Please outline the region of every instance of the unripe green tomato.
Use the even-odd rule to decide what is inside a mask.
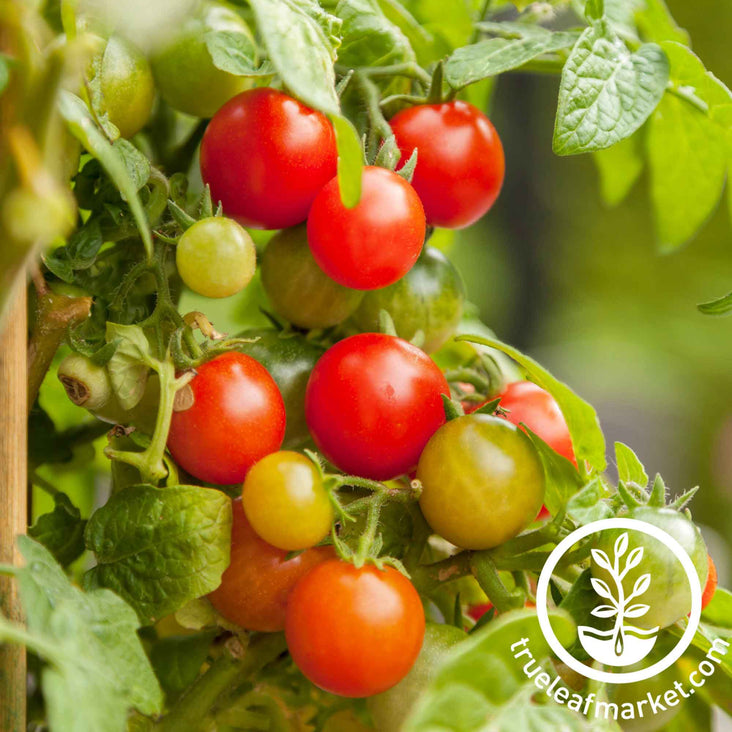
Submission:
[[[214,3],[208,3],[202,13],[186,22],[179,32],[155,54],[152,60],[153,70],[160,94],[170,106],[177,110],[197,117],[210,118],[231,98],[253,86],[251,79],[229,73],[215,66],[206,44],[206,34],[215,31],[220,31],[240,34],[254,53],[255,43],[249,27],[237,13],[227,7]]]
[[[408,717],[415,703],[431,681],[445,655],[455,646],[468,637],[466,633],[455,626],[442,624],[427,623],[422,648],[418,657],[408,674],[396,685],[385,692],[368,698],[367,704],[372,716],[377,732],[398,732]]]
[[[304,224],[277,233],[270,241],[262,257],[261,268],[263,286],[276,312],[297,326],[308,329],[329,327],[340,323],[353,313],[364,293],[340,285],[325,274],[315,261],[308,245],[306,228]]]
[[[519,429],[503,419],[482,414],[472,414],[451,420],[439,428],[426,445],[418,463],[417,477],[422,483],[420,506],[426,520],[434,531],[448,541],[462,548],[480,550],[496,547],[517,535],[534,520],[543,503],[545,488],[544,470],[539,457],[529,438]]]
[[[96,365],[89,359],[81,355],[74,353],[63,359],[58,368],[58,377],[72,402],[91,411],[100,409],[109,403],[113,396],[108,374],[105,367]]]
[[[404,277],[388,287],[367,292],[352,317],[354,324],[363,332],[379,331],[379,312],[384,309],[391,315],[398,335],[406,340],[411,340],[420,329],[424,335],[423,350],[428,353],[438,350],[455,332],[462,316],[465,296],[465,289],[459,273],[441,251],[426,246],[414,266]]]
[[[628,548],[618,560],[621,572],[631,552],[640,546],[644,549],[638,565],[629,569],[622,582],[626,597],[634,590],[635,584],[643,575],[650,574],[650,584],[647,590],[634,599],[632,604],[648,605],[648,610],[639,617],[628,618],[627,623],[636,627],[646,629],[667,627],[688,614],[691,609],[691,596],[688,579],[685,570],[670,549],[652,536],[636,531],[630,531]],[[630,510],[624,517],[643,521],[662,529],[676,540],[690,557],[696,570],[701,589],[705,586],[708,570],[707,550],[699,529],[683,514],[673,509],[643,506]],[[626,530],[621,528],[601,532],[595,547],[604,551],[613,565],[615,559],[615,543]],[[595,578],[603,580],[614,591],[616,586],[615,581],[607,570],[599,566],[593,558],[592,573]]]
[[[282,334],[273,329],[252,329],[239,334],[238,337],[257,339],[253,342],[239,345],[236,349],[258,360],[269,372],[279,388],[285,404],[286,418],[286,431],[283,447],[288,449],[300,446],[310,438],[305,418],[305,391],[310,373],[325,349],[296,333]]]
[[[151,69],[147,60],[140,50],[126,39],[113,35],[107,43],[98,66],[103,108],[110,120],[119,130],[122,137],[129,138],[142,129],[150,118],[155,96],[155,87]]]
[[[257,534],[269,544],[287,551],[301,550],[314,546],[324,539],[330,532],[334,517],[333,508],[319,471],[310,459],[298,453],[289,451],[279,451],[264,457],[252,467],[245,478],[242,495],[242,504],[249,523]]]
[[[235,294],[244,288],[251,280],[254,274],[256,265],[256,248],[247,231],[232,219],[221,217],[209,217],[198,221],[185,231],[179,240],[176,250],[176,264],[180,275],[185,284],[199,294],[213,298],[224,298]]]

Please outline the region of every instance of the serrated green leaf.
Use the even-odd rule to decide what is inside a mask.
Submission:
[[[294,95],[310,106],[333,116],[339,114],[339,102],[335,89],[335,74],[333,66],[333,42],[326,34],[321,23],[306,12],[307,3],[297,3],[292,0],[250,0],[250,4],[270,60],[287,87]],[[319,10],[321,16],[325,11]]]
[[[361,185],[363,161],[363,152],[358,134],[356,130],[348,119],[339,115],[332,115],[330,118],[335,132],[338,152],[338,162],[337,166],[339,189],[342,202],[346,208],[351,208],[358,204],[361,194]]]
[[[138,613],[141,619],[149,621],[176,611],[188,601],[206,594],[219,586],[222,572],[228,567],[231,524],[231,500],[218,490],[193,486],[181,486],[161,488],[140,485],[129,487],[113,496],[106,505],[93,514],[87,526],[86,537],[87,546],[95,553],[98,564],[85,575],[85,584],[90,587],[108,587],[125,599]]]
[[[560,155],[569,155],[605,149],[634,133],[645,121],[656,107],[664,92],[668,79],[668,63],[662,49],[654,44],[644,44],[632,54],[604,21],[587,28],[575,45],[563,69],[553,141],[554,152]]]
[[[525,662],[514,658],[511,645],[526,638],[528,647],[538,662],[549,654],[549,647],[540,630],[536,612],[529,610],[515,610],[503,614],[460,643],[446,656],[403,727],[402,732],[483,730],[490,719],[497,719],[516,695],[526,688],[526,678],[521,670]],[[569,614],[562,611],[553,611],[548,614],[556,636],[563,645],[569,646],[576,637],[575,625]]]
[[[113,144],[113,148],[117,153],[123,162],[127,170],[128,175],[136,191],[139,191],[147,182],[150,176],[151,170],[150,160],[131,143],[127,140],[123,138],[118,138]],[[123,200],[127,200],[124,192],[121,192]]]
[[[648,40],[660,43],[662,41],[675,41],[689,46],[690,40],[688,32],[677,25],[663,0],[645,0],[643,7],[637,10],[635,14],[635,21],[642,35]]]
[[[114,594],[105,590],[84,593],[74,587],[50,554],[42,545],[26,537],[20,537],[18,544],[27,564],[16,573],[28,626],[27,632],[9,624],[0,616],[0,638],[24,643],[50,663],[42,672],[42,686],[51,728],[63,732],[96,732],[100,730],[123,730],[128,710],[133,706],[145,714],[158,714],[162,708],[162,693],[136,633],[139,624],[133,610]]]
[[[82,144],[93,157],[97,159],[127,201],[147,252],[151,257],[153,248],[149,224],[134,184],[130,177],[125,163],[93,119],[86,106],[80,98],[63,90],[59,96],[59,110],[70,131]]]
[[[81,518],[79,510],[71,502],[67,495],[61,492],[54,494],[55,507],[52,512],[41,515],[33,526],[29,527],[28,534],[45,546],[62,566],[66,566],[78,558],[84,552],[84,530],[87,522]]]
[[[218,632],[214,630],[185,636],[174,636],[161,639],[153,645],[150,654],[151,663],[164,690],[169,694],[177,694],[187,688],[198,676],[202,665],[206,660],[211,642]]]
[[[342,21],[341,31],[342,41],[338,51],[338,62],[351,69],[365,66],[384,66],[413,61],[417,59],[408,39],[397,25],[387,19],[376,0],[342,0],[337,4],[335,12]]]
[[[667,254],[688,242],[714,210],[721,196],[727,169],[725,142],[719,129],[706,114],[677,96],[667,94],[651,118],[647,138],[648,155],[651,174],[651,195],[655,216],[659,249]]]
[[[112,386],[120,404],[125,410],[131,409],[139,403],[144,393],[148,375],[151,356],[150,346],[142,329],[137,326],[106,322],[106,337],[107,343],[116,343],[117,347],[107,364],[107,368]]]
[[[225,30],[212,30],[205,34],[204,41],[213,62],[214,66],[230,74],[247,77],[259,76],[273,73],[274,69],[268,64],[260,67],[256,45],[253,38],[245,33]]]
[[[577,33],[561,32],[554,33],[541,29],[542,32],[535,32],[528,36],[512,39],[494,38],[456,49],[445,63],[445,75],[448,82],[454,89],[460,89],[470,84],[521,66],[539,55],[571,47],[578,39]]]
[[[596,520],[613,517],[613,511],[605,500],[609,493],[601,478],[595,478],[570,499],[567,510],[569,515],[581,524],[586,524]]]
[[[524,429],[534,445],[538,453],[544,469],[546,489],[544,503],[551,514],[555,515],[567,505],[572,496],[580,490],[583,484],[581,477],[576,469],[569,460],[560,455],[548,445],[543,440],[524,425]]]
[[[623,443],[615,442],[615,454],[619,479],[625,483],[632,482],[642,487],[647,487],[649,479],[644,467],[632,449]]]
[[[610,148],[593,153],[593,158],[599,171],[601,196],[608,206],[616,206],[624,200],[642,173],[644,165],[640,135],[639,133],[617,143]]]
[[[526,371],[532,380],[552,394],[559,406],[567,422],[577,460],[587,460],[591,466],[600,472],[606,467],[605,440],[594,408],[578,396],[565,384],[554,377],[538,363],[515,348],[496,339],[481,336],[461,335],[456,340],[481,344],[501,351],[519,363]]]
[[[379,0],[379,6],[386,17],[401,30],[408,40],[417,57],[419,64],[426,66],[439,58],[439,53],[434,49],[435,41],[433,36],[399,0]]]

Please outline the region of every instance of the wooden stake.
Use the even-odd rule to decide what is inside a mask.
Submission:
[[[16,282],[16,292],[6,320],[4,332],[0,336],[0,563],[19,564],[20,559],[16,549],[16,535],[25,533],[27,525],[27,325],[25,280],[21,277]],[[5,732],[23,732],[26,728],[26,664],[25,649],[18,645],[0,644],[0,731]],[[0,612],[17,623],[23,619],[14,579],[0,575]]]

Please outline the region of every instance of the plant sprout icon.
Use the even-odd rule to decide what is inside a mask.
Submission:
[[[651,609],[649,605],[634,601],[647,591],[651,583],[651,573],[643,574],[637,578],[630,593],[626,596],[623,582],[627,574],[642,562],[644,551],[643,547],[637,547],[626,556],[629,544],[628,533],[624,532],[614,543],[614,558],[612,562],[606,553],[599,549],[592,549],[591,554],[596,565],[606,571],[612,579],[614,588],[602,579],[594,577],[590,581],[595,592],[609,603],[596,606],[590,613],[597,618],[616,618],[613,629],[606,631],[600,631],[589,626],[579,626],[580,642],[587,652],[595,659],[609,665],[624,665],[637,662],[646,656],[654,646],[659,628],[645,630],[626,624],[625,620],[642,617]],[[626,560],[621,570],[621,561],[624,556]]]

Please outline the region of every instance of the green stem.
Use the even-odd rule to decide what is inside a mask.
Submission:
[[[391,127],[382,113],[380,105],[380,93],[378,87],[360,70],[354,74],[354,80],[361,92],[362,97],[365,102],[369,121],[368,149],[371,154],[369,160],[375,157],[377,147],[382,140],[388,138],[392,133]]]
[[[35,472],[32,472],[29,477],[29,481],[31,484],[40,488],[53,497],[61,492],[48,481]]]
[[[396,76],[411,78],[421,82],[428,87],[432,78],[426,71],[416,64],[409,62],[387,66],[364,67],[359,69],[355,72],[371,78],[386,78]],[[347,73],[346,69],[340,69],[340,73]]]
[[[227,649],[189,689],[168,714],[154,725],[155,732],[176,732],[200,729],[202,721],[209,715],[217,700],[223,693],[251,676],[276,658],[287,649],[283,633],[264,634],[264,635],[250,643],[242,659],[235,658]]]
[[[375,540],[381,509],[386,501],[386,496],[383,492],[372,495],[369,506],[366,521],[366,525],[363,532],[359,538],[358,547],[353,557],[353,563],[355,567],[359,568],[363,566],[370,553]]]
[[[492,0],[484,0],[480,11],[478,15],[477,21],[474,25],[472,34],[469,41],[469,45],[475,44],[479,40],[481,32],[478,23],[484,21],[489,11],[492,4]]]
[[[169,474],[164,459],[166,445],[174,406],[175,394],[193,378],[193,373],[187,373],[176,379],[174,365],[168,361],[161,362],[155,361],[150,366],[159,374],[160,386],[160,398],[153,436],[149,445],[143,452],[136,452],[120,450],[109,447],[105,448],[105,455],[111,459],[127,463],[138,469],[144,482],[149,482],[156,485]]]
[[[471,571],[497,611],[502,612],[522,606],[525,599],[523,591],[518,589],[511,592],[505,587],[498,574],[498,570],[489,551],[474,552],[471,558]]]

